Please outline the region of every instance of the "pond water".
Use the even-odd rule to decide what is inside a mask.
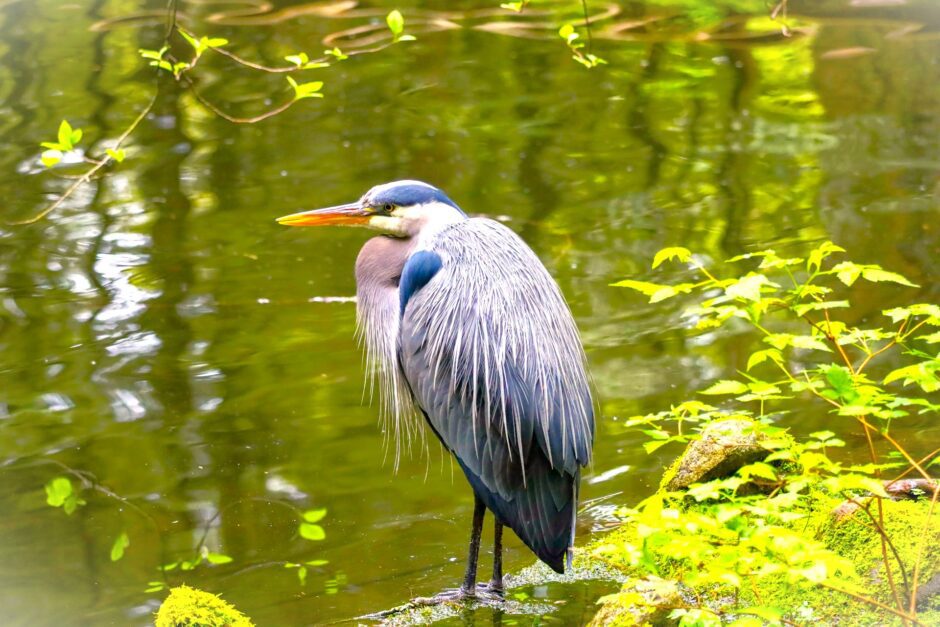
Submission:
[[[227,38],[238,56],[274,66],[301,49],[316,57],[327,42],[350,50],[373,45],[346,31],[374,23],[381,39],[385,13],[399,7],[417,39],[304,73],[324,83],[322,100],[308,99],[257,125],[234,124],[214,115],[170,79],[157,81],[136,50],[161,47],[163,0],[4,0],[0,5],[0,387],[0,602],[4,625],[146,625],[166,592],[146,592],[162,564],[190,559],[201,544],[233,561],[168,572],[165,580],[219,592],[262,625],[310,625],[349,620],[455,584],[462,574],[473,498],[459,471],[433,442],[393,471],[373,407],[363,402],[361,355],[354,338],[353,262],[366,233],[279,228],[275,216],[354,199],[374,183],[415,177],[439,185],[468,212],[496,216],[522,235],[561,284],[581,328],[601,404],[594,463],[584,479],[580,542],[608,526],[610,506],[635,503],[650,492],[677,449],[643,453],[642,436],[621,426],[625,418],[683,400],[709,381],[742,368],[752,336],[743,330],[693,337],[679,316],[685,301],[649,305],[638,294],[608,285],[621,278],[667,282],[688,272],[678,265],[650,271],[649,259],[662,246],[685,245],[712,262],[769,246],[792,256],[830,238],[856,259],[901,272],[924,288],[860,287],[853,292],[858,320],[899,302],[937,301],[940,255],[940,5],[929,0],[790,2],[786,37],[762,0],[662,0],[588,5],[596,15],[592,49],[609,64],[589,71],[573,61],[555,29],[579,17],[580,3],[539,3],[518,17],[490,2],[331,3],[328,7],[287,2],[248,15],[257,3],[181,2],[179,20],[195,33]],[[12,225],[41,211],[72,184],[76,166],[42,171],[38,143],[52,139],[62,117],[85,130],[85,147],[119,136],[159,89],[153,109],[126,143],[127,158],[33,225]],[[195,76],[203,96],[234,116],[249,117],[275,107],[289,95],[282,74],[260,74],[207,51]],[[583,624],[608,586],[581,583],[534,586],[524,592],[559,607],[540,621]],[[44,485],[58,475],[95,481],[72,516],[47,505]],[[927,416],[897,426],[915,454],[933,449],[940,431]],[[787,418],[797,432],[843,425],[809,402],[805,414]],[[319,541],[298,536],[298,512],[326,508]],[[460,620],[479,624],[531,624],[534,619],[481,610]],[[512,536],[504,556],[509,572],[532,563],[531,554]],[[113,541],[124,531],[130,542],[119,562],[110,559]],[[863,445],[845,423],[848,456]],[[314,560],[303,584],[291,565]]]

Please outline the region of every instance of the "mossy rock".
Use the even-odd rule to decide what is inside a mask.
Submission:
[[[172,589],[156,614],[155,627],[254,627],[250,619],[240,612],[235,607],[213,594],[183,585]]]
[[[890,558],[892,578],[901,598],[908,599],[911,595],[903,582],[913,580],[914,563],[918,563],[917,619],[924,625],[940,625],[940,520],[936,511],[931,515],[930,498],[916,500],[883,500],[884,528],[905,567],[903,576],[895,558]],[[816,494],[807,515],[792,525],[804,535],[821,542],[829,549],[848,559],[854,566],[863,595],[894,608],[895,602],[883,560],[881,539],[863,510],[845,518],[833,514],[841,502],[827,495]],[[829,589],[790,583],[784,574],[755,580],[755,586],[741,586],[737,607],[759,606],[780,608],[788,619],[800,624],[812,623],[863,627],[902,624],[898,617],[871,604]],[[594,625],[670,625],[669,619],[659,615],[644,617],[640,612],[643,602],[633,596],[632,580],[628,580],[621,594],[610,595],[602,600]],[[624,547],[637,545],[636,525],[627,524],[594,541],[584,552],[589,561],[593,554],[629,577],[644,576],[626,559],[629,549]],[[726,608],[733,589],[712,588],[693,591],[708,604]],[[682,581],[682,576],[671,564],[657,563],[662,575]],[[877,517],[877,507],[871,507],[873,514]]]
[[[670,618],[670,614],[676,607],[684,607],[686,604],[675,585],[651,578],[643,579],[629,578],[623,585],[620,592],[603,598],[601,608],[588,627],[640,627],[648,625],[667,626],[676,625],[678,621]]]
[[[763,459],[771,452],[761,444],[771,437],[753,421],[740,418],[731,418],[711,423],[703,429],[700,437],[689,444],[683,453],[665,473],[659,487],[668,491],[682,490],[695,483],[702,483],[714,479],[733,475],[739,468]]]

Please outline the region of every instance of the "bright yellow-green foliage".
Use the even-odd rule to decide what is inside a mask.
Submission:
[[[253,623],[233,606],[215,595],[183,585],[172,589],[170,593],[157,612],[155,623],[155,627],[253,627]]]
[[[799,624],[817,622],[821,624],[878,625],[901,623],[889,614],[870,604],[821,586],[809,585],[789,579],[784,572],[754,579],[755,586],[740,586],[736,600],[736,609],[763,608],[765,621],[776,625],[773,616],[784,616]],[[839,521],[831,513],[840,501],[815,493],[812,508],[805,518],[792,523],[790,532],[817,539],[825,550],[831,551],[852,564],[852,578],[864,595],[889,605],[893,602],[882,559],[880,537],[871,529],[870,521],[863,512],[857,512],[854,517]],[[940,524],[925,525],[929,510],[929,500],[916,501],[885,501],[885,530],[895,545],[909,579],[922,546],[927,549],[920,559],[920,585],[940,576]],[[673,581],[687,581],[689,573],[679,562],[661,559],[656,562],[662,578],[648,577],[638,588],[636,579],[627,580],[623,592],[605,597],[596,624],[613,625],[639,625],[638,617],[649,616],[651,610],[643,608],[651,583],[667,590]],[[585,552],[637,577],[643,576],[643,568],[629,559],[630,550],[638,544],[638,524],[629,523],[595,542]],[[734,614],[735,599],[733,585],[703,585],[695,588],[705,605],[716,609],[716,614]],[[940,625],[940,603],[931,607],[922,604],[917,618],[925,625]],[[904,586],[896,561],[891,560],[895,581]],[[683,604],[671,604],[673,609]]]
[[[593,555],[660,591],[679,586],[684,604],[671,606],[670,617],[682,626],[780,624],[784,621],[853,624],[930,623],[940,609],[923,595],[913,604],[913,588],[928,589],[936,599],[940,585],[940,508],[930,504],[930,493],[916,503],[890,501],[883,481],[903,473],[927,481],[937,451],[915,464],[926,451],[910,451],[890,433],[890,425],[913,415],[936,415],[940,410],[933,393],[940,391],[940,306],[924,303],[886,310],[882,327],[856,327],[845,321],[859,318],[839,315],[850,306],[848,288],[859,280],[915,287],[907,278],[876,266],[837,259],[844,250],[828,241],[804,257],[783,258],[770,249],[729,259],[721,270],[738,270],[725,279],[685,248],[665,248],[654,257],[653,268],[672,260],[689,265],[687,282],[665,285],[629,279],[616,284],[643,293],[652,301],[699,298],[685,310],[692,330],[713,331],[730,323],[751,325],[762,336],[736,378],[717,381],[700,392],[711,404],[695,399],[625,421],[647,436],[647,453],[672,443],[691,444],[678,465],[667,471],[661,489],[634,507],[620,509],[624,527],[592,548]],[[809,402],[830,408],[832,428],[795,441],[787,431],[788,423]],[[655,601],[634,586],[608,598],[607,604],[641,606],[618,612],[604,611],[627,625]],[[843,445],[847,432],[871,440],[870,457],[834,460],[828,452]],[[866,367],[889,350],[904,365],[876,378]],[[850,520],[836,521],[830,511],[845,501],[860,504]],[[745,449],[736,463],[727,463],[722,450]],[[716,433],[721,424],[734,425],[731,435]],[[884,444],[892,449],[893,456],[875,456]],[[688,459],[696,467],[685,473]]]

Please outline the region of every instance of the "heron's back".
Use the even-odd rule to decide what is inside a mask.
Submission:
[[[400,285],[402,308],[399,349],[400,365],[417,402],[437,436],[456,457],[471,484],[489,508],[549,565],[562,572],[566,550],[572,543],[580,468],[589,462],[594,433],[593,410],[583,351],[573,318],[555,282],[532,251],[511,230],[492,220],[476,218],[452,225],[418,246],[427,252],[412,255],[404,269]]]

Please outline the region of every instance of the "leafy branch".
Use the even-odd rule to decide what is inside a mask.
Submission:
[[[300,82],[288,75],[287,82],[292,95],[279,105],[257,115],[249,117],[237,117],[223,110],[200,92],[192,75],[205,53],[212,51],[250,69],[267,73],[289,73],[328,67],[331,63],[345,60],[355,55],[376,52],[402,41],[411,41],[416,38],[404,33],[404,18],[397,9],[389,13],[386,20],[392,39],[387,43],[367,49],[345,52],[337,47],[324,51],[320,58],[312,59],[303,51],[284,57],[290,65],[273,67],[247,60],[225,49],[229,41],[221,37],[199,36],[180,27],[176,21],[176,0],[170,0],[167,27],[162,47],[156,50],[140,48],[139,55],[160,73],[166,73],[189,89],[199,103],[214,114],[234,124],[255,124],[285,112],[298,101],[313,98],[322,98],[323,81]],[[53,203],[30,218],[11,223],[15,225],[25,225],[37,222],[56,210],[83,185],[93,179],[109,165],[122,163],[127,156],[123,145],[151,110],[156,102],[160,87],[158,82],[153,97],[139,114],[97,159],[84,157],[92,166],[79,176]],[[73,127],[66,119],[59,126],[56,141],[42,142],[41,163],[47,168],[53,168],[62,162],[65,155],[75,151],[84,134],[82,129]],[[171,52],[171,37],[177,33],[189,46],[192,55],[186,60],[176,59]]]
[[[909,624],[919,624],[916,605],[918,582],[929,536],[926,526],[916,552],[906,564],[886,524],[884,501],[906,474],[915,473],[918,489],[933,494],[924,525],[931,525],[940,488],[927,469],[936,462],[940,448],[917,460],[889,430],[892,423],[909,415],[939,412],[940,405],[930,399],[940,388],[940,354],[933,347],[940,342],[940,306],[922,302],[881,312],[888,324],[875,327],[853,326],[833,316],[852,305],[835,290],[849,288],[859,281],[918,287],[905,277],[872,264],[831,260],[845,250],[827,241],[804,257],[784,258],[769,250],[729,258],[727,264],[749,263],[757,266],[739,277],[719,278],[685,247],[661,249],[653,258],[653,269],[670,260],[687,264],[704,278],[670,285],[628,279],[614,284],[643,293],[651,303],[699,293],[702,299],[682,314],[694,330],[713,330],[736,320],[746,322],[759,331],[762,346],[752,352],[738,378],[717,381],[700,394],[734,399],[733,410],[691,399],[662,412],[629,418],[626,426],[639,429],[650,439],[643,445],[649,453],[672,442],[689,442],[702,437],[688,426],[700,427],[729,419],[751,424],[768,454],[764,460],[741,467],[734,476],[690,486],[684,494],[658,494],[622,515],[642,525],[641,544],[612,553],[657,573],[653,555],[692,567],[684,576],[691,586],[710,582],[740,588],[746,578],[752,582],[785,570],[791,580],[834,590],[888,612]],[[878,537],[892,606],[860,592],[840,555],[790,536],[792,523],[802,518],[816,496],[840,497],[868,519],[862,522]],[[869,463],[848,465],[831,460],[825,451],[846,444],[831,431],[812,433],[808,442],[797,442],[776,425],[796,399],[807,393],[826,404],[835,415],[857,423],[868,446]],[[881,481],[882,472],[898,464],[879,459],[874,438],[881,437],[908,466],[892,481]],[[877,358],[891,353],[908,361],[875,379],[868,371]],[[783,552],[753,541],[766,528],[793,545]],[[798,556],[814,555],[815,566],[791,564],[796,546]],[[682,507],[683,498],[709,505],[695,511]],[[762,368],[783,378],[756,376]],[[895,567],[902,577],[895,581]]]

